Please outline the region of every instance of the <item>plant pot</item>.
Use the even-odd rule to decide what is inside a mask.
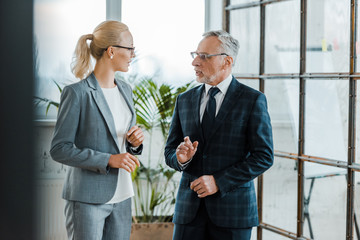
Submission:
[[[131,229],[131,233],[130,240],[171,240],[172,238],[174,226],[175,225],[171,222],[162,222],[158,223],[133,223]]]

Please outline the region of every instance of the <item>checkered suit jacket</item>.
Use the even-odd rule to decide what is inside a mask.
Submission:
[[[196,87],[178,96],[165,149],[165,157],[167,165],[179,171],[183,171],[177,196],[173,222],[179,224],[185,224],[191,222],[195,216],[201,200],[190,188],[190,182],[203,175],[213,175],[219,190],[216,194],[204,198],[207,211],[212,222],[218,226],[232,228],[245,228],[258,225],[258,218],[256,197],[253,180],[273,165],[273,151],[272,130],[265,95],[240,83],[233,77],[220,109],[216,117],[208,142],[204,143],[199,110],[201,97],[204,90],[204,85]],[[178,164],[175,151],[185,136],[189,136],[191,141],[199,141],[198,149],[191,162],[184,170]]]
[[[118,177],[118,169],[108,167],[108,162],[111,154],[116,154],[121,153],[118,147],[118,141],[116,133],[115,124],[109,107],[94,74],[92,72],[88,77],[74,84],[64,87],[61,98],[58,115],[51,147],[50,153],[53,159],[58,162],[69,166],[67,172],[64,184],[63,193],[63,198],[67,200],[98,204],[102,204],[108,202],[113,196],[117,185]],[[132,91],[131,87],[127,83],[115,79],[117,87],[127,103],[132,115],[129,128],[135,125],[136,119],[135,110],[133,106]],[[140,154],[142,150],[142,146],[134,152],[126,140],[126,150],[132,154]]]

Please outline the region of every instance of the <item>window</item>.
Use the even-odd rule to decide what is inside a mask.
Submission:
[[[136,74],[142,76],[146,76],[155,77],[158,82],[165,82],[174,86],[179,86],[189,82],[195,79],[190,52],[195,51],[204,31],[204,1],[198,1],[186,0],[182,1],[172,0],[156,0],[152,1],[142,0],[122,0],[122,21],[128,25],[134,39],[134,44],[136,48],[137,61],[131,67],[129,75]]]
[[[257,85],[266,95],[273,128],[275,155],[275,161],[273,167],[258,179],[258,201],[262,211],[259,211],[261,223],[253,239],[339,239],[360,237],[357,224],[360,220],[360,202],[355,193],[359,192],[360,148],[360,136],[355,134],[355,129],[360,127],[359,112],[359,88],[355,87],[360,76],[358,59],[360,52],[359,33],[356,22],[356,17],[360,9],[355,1],[321,0],[276,0],[262,1],[240,0],[227,0],[224,8],[226,29],[240,41],[240,51],[239,58],[233,72],[239,81],[252,82],[251,86]]]
[[[81,35],[91,33],[98,24],[106,19],[106,1],[88,0],[34,0],[34,30],[35,86],[35,96],[50,99],[58,102],[60,98],[60,93],[54,81],[62,87],[70,83],[77,81],[71,72],[70,66],[73,54],[77,41]],[[40,119],[44,118],[55,119],[57,114],[57,109],[51,106],[47,115],[45,114],[46,110],[46,104],[39,104],[35,110],[35,119]]]

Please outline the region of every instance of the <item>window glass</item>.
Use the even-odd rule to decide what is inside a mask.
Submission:
[[[357,59],[356,72],[360,72],[360,35],[359,24],[357,24],[357,38],[355,47]],[[358,20],[359,21],[360,8],[360,4],[358,2],[357,6],[358,6],[357,10],[357,14]]]
[[[278,151],[297,153],[298,149],[299,109],[299,80],[290,80],[266,80],[265,85],[265,94],[267,98],[269,111],[273,130],[274,149]]]
[[[253,2],[259,2],[255,0],[231,0],[230,3],[230,4],[234,5],[232,4],[241,4]]]
[[[356,162],[359,163],[360,163],[360,131],[359,133],[360,125],[360,82],[358,79],[357,82],[357,90],[356,107],[356,111],[355,115],[356,119],[356,125],[355,129],[357,129],[356,133],[355,131],[356,139],[356,146],[355,144],[356,150],[355,156],[356,158]]]
[[[230,32],[234,38],[236,38],[239,42],[240,47],[238,55],[233,70],[234,73],[244,73],[259,74],[259,58],[260,36],[260,14],[259,7],[252,7],[254,8],[235,10],[230,12],[230,22],[234,24],[231,24],[230,25]],[[240,24],[235,24],[236,23],[242,23]]]
[[[296,232],[297,214],[297,171],[294,167],[295,161],[283,158],[275,157],[273,166],[269,170],[264,173],[263,194],[263,222],[267,223],[291,232]],[[264,237],[264,239],[278,239],[278,237],[274,238],[268,238]],[[269,233],[268,231],[264,231],[264,235]]]
[[[81,35],[91,33],[98,24],[106,19],[106,2],[94,0],[34,0],[34,43],[35,87],[35,96],[49,99],[59,103],[60,97],[60,92],[54,82],[58,83],[62,87],[72,82],[78,81],[71,72],[70,66],[73,54],[77,41]],[[40,103],[35,109],[35,119],[44,118],[56,118],[57,112],[56,107],[51,106],[46,116],[46,104]]]
[[[276,239],[277,240],[288,240],[291,238],[286,237],[270,231],[268,230],[263,230],[263,238],[261,239],[266,240],[272,240]],[[252,240],[256,240],[254,239],[252,238]]]
[[[151,1],[145,0],[122,0],[122,21],[127,24],[134,38],[134,45],[136,48],[136,60],[127,74],[122,74],[125,78],[129,76],[147,76],[154,77],[159,82],[165,82],[174,86],[179,86],[189,82],[195,79],[195,74],[190,53],[196,50],[204,32],[204,8],[204,1],[182,0],[184,1],[166,0],[155,0]]]
[[[357,232],[356,228],[359,228],[360,220],[360,172],[354,172],[355,177],[354,192],[355,190],[354,197],[354,207],[355,217],[357,222],[355,226],[356,227],[354,233],[354,239],[359,239],[360,236],[356,234],[358,233]]]
[[[309,80],[306,82],[305,117],[305,154],[314,156],[327,158],[344,161],[347,161],[347,143],[348,121],[348,97],[349,91],[348,84],[348,80]],[[319,168],[319,174],[322,172]]]
[[[287,1],[274,4],[270,4],[266,6],[266,17],[265,46],[265,73],[299,73],[300,39],[300,0],[295,0],[293,1]]]
[[[306,72],[349,72],[349,61],[350,13],[350,1],[326,0],[308,0],[307,5],[307,54]]]
[[[347,200],[346,202],[347,190],[346,175],[340,175],[336,176],[330,176],[317,178],[306,178],[305,181],[305,190],[304,188],[306,202],[305,209],[304,236],[313,239],[323,239],[334,240],[343,239],[346,234],[346,208]],[[310,232],[310,225],[312,230],[312,236]],[[308,218],[306,213],[306,212],[308,212]],[[308,208],[306,211],[306,205]]]
[[[259,80],[257,79],[238,79],[239,82],[254,89],[259,91]]]

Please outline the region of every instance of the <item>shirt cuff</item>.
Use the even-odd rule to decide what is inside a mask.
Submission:
[[[177,160],[177,161],[179,165],[181,170],[184,170],[189,164],[192,160],[192,157],[191,159],[184,163],[182,163]]]
[[[133,151],[137,151],[139,149],[141,145],[140,145],[136,147],[132,147],[131,145],[129,146]]]

